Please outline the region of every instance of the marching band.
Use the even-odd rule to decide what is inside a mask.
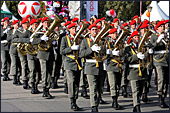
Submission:
[[[33,18],[29,15],[24,18],[23,17],[21,22],[18,20],[14,20],[11,25],[8,16],[1,20],[1,77],[3,77],[3,81],[8,81],[10,76],[13,76],[13,85],[23,85],[23,89],[30,89],[32,94],[38,94],[42,92],[37,88],[42,82],[43,92],[42,97],[46,99],[52,99],[53,97],[50,93],[50,88],[58,88],[58,80],[60,77],[60,71],[62,70],[64,74],[63,84],[64,82],[64,93],[68,94],[71,108],[74,112],[80,110],[76,102],[78,98],[79,90],[80,86],[82,89],[81,96],[86,99],[90,99],[91,112],[98,112],[98,108],[99,104],[106,104],[107,102],[103,100],[104,85],[107,80],[107,87],[112,100],[112,107],[116,110],[122,109],[118,102],[121,89],[123,98],[132,97],[133,99],[133,112],[141,112],[140,106],[141,100],[145,103],[149,103],[150,99],[147,96],[149,92],[151,77],[153,72],[155,73],[157,89],[157,93],[159,100],[159,104],[161,108],[170,108],[165,102],[167,95],[169,80],[169,20],[164,20],[158,21],[155,25],[147,20],[141,21],[137,14],[136,14],[130,22],[120,23],[120,19],[116,18],[111,23],[107,22],[105,17],[99,19],[92,17],[89,22],[86,19],[80,20],[76,17],[70,20],[67,17],[63,18],[56,14],[54,20],[52,20],[47,16],[40,19]],[[130,83],[132,94],[128,93],[127,88]],[[89,96],[87,91],[89,87]],[[19,81],[22,80],[23,84]]]

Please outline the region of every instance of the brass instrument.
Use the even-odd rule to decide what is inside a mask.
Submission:
[[[120,52],[119,58],[118,59],[115,55],[115,58],[117,61],[122,63],[124,61],[121,61],[121,57],[123,56],[123,52],[124,44],[123,45],[122,40],[130,33],[127,29],[123,28],[125,29],[122,29],[122,31],[115,43],[114,46],[114,50],[119,50]]]
[[[94,52],[94,56],[97,61],[104,61],[108,56],[106,53],[107,47],[109,47],[109,46],[106,39],[104,37],[108,34],[110,29],[112,26],[108,23],[105,22],[104,26],[101,30],[97,35],[95,39],[96,39],[93,44],[92,47],[95,43],[96,44],[101,47],[101,50],[98,52],[100,53]]]
[[[149,54],[149,50],[148,45],[147,46],[145,42],[149,41],[148,40],[148,38],[153,32],[150,30],[146,30],[139,44],[138,49],[138,53],[141,52],[143,53],[141,54],[145,54],[146,57],[142,60],[139,60],[139,63],[142,67],[147,68],[149,68],[147,67],[151,64],[152,60],[152,55]]]
[[[50,38],[49,39],[48,41],[43,41],[39,44],[38,45],[38,49],[42,51],[46,51],[52,46],[52,42],[58,40],[59,36],[60,35],[56,34],[57,35],[56,37],[54,32],[52,32],[55,28],[55,27],[60,25],[60,23],[64,21],[57,13],[55,16],[55,20],[53,22],[50,26],[48,30],[49,31],[45,31],[47,32],[42,36],[46,36]]]
[[[26,44],[24,43],[19,43],[17,46],[17,50],[21,55],[25,56],[27,53],[27,51],[25,49]],[[18,31],[22,34],[25,33],[23,32],[18,29],[16,30]]]
[[[37,54],[38,52],[38,45],[34,45],[31,43],[29,44],[28,42],[25,47],[25,51],[26,50],[28,54],[33,55]],[[33,39],[34,37],[37,33],[37,31],[38,31],[42,28],[42,24],[41,22],[34,32],[30,37],[30,39]]]
[[[80,43],[80,39],[79,41],[80,36],[84,30],[88,28],[88,24],[84,22],[81,23],[83,23],[81,27],[78,32],[77,32],[75,37],[73,41],[73,45],[79,45]],[[73,51],[73,54],[77,59],[79,54],[78,52],[80,51]]]

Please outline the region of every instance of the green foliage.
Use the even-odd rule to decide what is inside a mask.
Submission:
[[[140,12],[140,1],[99,1],[99,18],[101,18],[105,16],[108,19],[106,20],[111,20],[112,22],[113,18],[112,17],[108,17],[106,14],[106,10],[107,11],[111,9],[114,9],[115,10],[117,15],[116,17],[119,18],[124,21],[130,20],[134,17],[133,16],[137,15],[141,15],[139,14]],[[142,13],[144,13],[144,10],[145,12],[147,6],[152,2],[150,1],[142,1]]]

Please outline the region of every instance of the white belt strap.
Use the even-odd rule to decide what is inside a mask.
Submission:
[[[96,59],[86,59],[86,62],[92,63],[96,63],[97,62]],[[97,61],[100,62],[102,61]]]
[[[161,54],[166,53],[166,51],[167,50],[163,50],[159,51],[155,51],[153,52],[157,54],[158,53],[163,53]],[[169,53],[169,49],[167,52],[167,53]]]
[[[139,68],[139,64],[130,64],[129,67],[132,68]]]
[[[3,41],[0,42],[2,43],[8,43],[8,41],[7,40],[3,40]]]

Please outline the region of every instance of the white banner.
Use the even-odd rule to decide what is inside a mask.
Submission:
[[[86,20],[89,21],[90,17],[94,15],[96,15],[98,18],[98,1],[87,1],[86,15]]]
[[[80,19],[80,1],[69,1],[68,8],[69,6],[69,12],[70,10],[69,15],[72,19],[73,18],[76,17]]]

